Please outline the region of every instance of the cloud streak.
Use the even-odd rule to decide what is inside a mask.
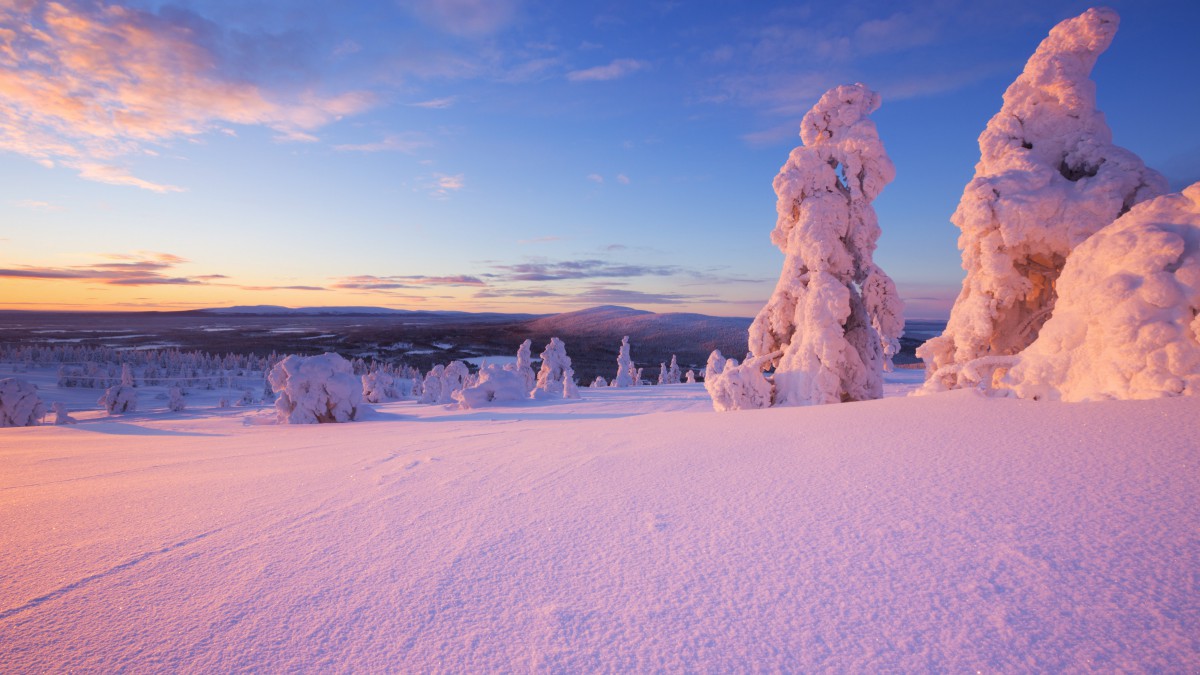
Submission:
[[[647,62],[628,58],[614,59],[610,64],[579,70],[569,71],[566,76],[570,82],[588,82],[609,81],[622,78],[647,68],[649,64]]]
[[[310,138],[312,131],[344,116],[361,112],[373,104],[373,97],[360,91],[328,96],[310,90],[283,97],[220,72],[220,57],[201,42],[201,32],[213,28],[199,17],[176,10],[160,15],[110,4],[64,0],[60,2],[0,3],[0,109],[0,149],[29,157],[45,166],[64,165],[75,169],[84,179],[166,193],[182,188],[135,176],[126,164],[128,158],[145,154],[151,146],[196,136],[233,124],[268,126],[284,138]]]

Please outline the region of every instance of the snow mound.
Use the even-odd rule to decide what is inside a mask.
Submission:
[[[38,424],[45,413],[44,406],[38,394],[38,390],[36,386],[16,378],[0,379],[0,427],[14,427],[33,426]]]
[[[290,355],[273,367],[268,376],[269,385],[279,394],[275,404],[279,422],[293,424],[348,422],[357,419],[363,411],[361,379],[354,375],[351,363],[336,353],[326,353],[319,356],[305,357]]]
[[[807,405],[882,397],[882,374],[896,350],[903,327],[902,304],[891,279],[872,260],[880,230],[871,202],[896,173],[868,116],[880,106],[880,97],[862,84],[839,86],[827,92],[801,121],[802,146],[794,148],[774,181],[778,219],[770,238],[786,255],[776,290],[749,328],[749,348],[757,363],[774,366],[775,405]]]
[[[720,369],[710,368],[706,375],[704,385],[712,400],[714,410],[721,412],[733,410],[762,408],[771,407],[773,392],[772,383],[765,378],[762,371],[771,356],[762,357],[754,357],[739,365],[736,359],[720,360]],[[719,352],[714,352],[714,356],[720,357]]]
[[[1018,356],[1004,383],[1022,397],[1074,401],[1109,398],[1134,399],[1200,394],[1200,208],[1200,182],[1182,191],[1139,204],[1116,222],[1092,236],[1072,252],[1058,281],[1059,298],[1052,317],[1044,326],[1037,340]]]
[[[1032,343],[1055,307],[1057,279],[1071,250],[1136,204],[1167,192],[1166,180],[1129,151],[1112,144],[1112,134],[1096,104],[1095,84],[1089,77],[1099,55],[1111,44],[1120,19],[1111,9],[1096,8],[1058,24],[1038,48],[1019,77],[1005,92],[1001,110],[991,119],[979,139],[981,158],[951,220],[961,231],[959,242],[966,276],[944,334],[925,343],[916,353],[925,360],[931,391],[970,385],[960,375],[963,364],[988,355],[1014,355]]]

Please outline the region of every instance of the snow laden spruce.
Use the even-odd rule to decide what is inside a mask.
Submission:
[[[16,378],[5,378],[0,380],[0,427],[16,427],[33,426],[39,424],[45,413],[44,405],[39,396],[37,386]]]
[[[355,376],[350,362],[338,354],[326,353],[318,356],[304,357],[294,355],[288,356],[273,367],[268,376],[269,384],[278,395],[275,404],[279,423],[300,424],[339,422],[348,422],[356,419],[362,411],[362,380]]]
[[[802,145],[795,148],[773,182],[777,198],[777,222],[770,239],[785,253],[785,263],[776,289],[749,329],[750,358],[741,365],[726,363],[717,371],[710,367],[705,379],[717,410],[774,405],[806,405],[881,398],[883,372],[898,348],[903,325],[902,305],[893,282],[872,260],[880,230],[871,202],[896,173],[868,116],[880,106],[880,97],[862,84],[840,86],[827,92],[801,122]],[[774,367],[774,376],[768,381],[761,371]]]
[[[1093,9],[1057,25],[1032,55],[1023,72],[1004,94],[1002,108],[989,122],[979,139],[981,155],[974,177],[966,187],[952,221],[962,232],[959,241],[966,276],[944,333],[921,346],[916,353],[927,362],[927,391],[974,385],[980,372],[987,376],[993,370],[989,361],[968,365],[985,357],[1014,355],[1032,343],[1055,308],[1057,280],[1072,249],[1138,203],[1166,192],[1166,180],[1132,153],[1112,144],[1112,134],[1096,105],[1095,84],[1089,77],[1099,55],[1110,45],[1118,26],[1118,15],[1110,9]]]

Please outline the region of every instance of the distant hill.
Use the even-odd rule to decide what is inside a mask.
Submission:
[[[717,317],[691,313],[656,313],[619,306],[601,306],[592,308],[535,319],[524,324],[527,331],[537,334],[583,337],[607,337],[619,343],[621,336],[628,335],[633,345],[657,353],[669,353],[675,350],[702,351],[705,355],[713,349],[728,350],[731,345],[737,345],[739,351],[744,351],[747,339],[747,331],[752,319],[736,317]],[[733,356],[740,358],[742,354],[734,351]]]

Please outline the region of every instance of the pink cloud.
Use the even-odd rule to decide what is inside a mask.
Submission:
[[[618,79],[649,67],[646,62],[627,58],[617,59],[606,65],[568,72],[567,79],[573,82],[606,81]]]
[[[340,118],[366,109],[374,101],[369,94],[354,91],[328,97],[310,90],[287,97],[278,96],[254,84],[225,77],[218,70],[216,56],[201,44],[193,27],[146,12],[114,5],[76,2],[0,3],[0,104],[0,149],[21,154],[46,164],[62,164],[78,170],[85,179],[164,192],[180,189],[133,176],[122,164],[122,158],[145,153],[147,144],[160,144],[223,129],[230,124],[267,126],[284,138],[310,138],[312,131]]]

